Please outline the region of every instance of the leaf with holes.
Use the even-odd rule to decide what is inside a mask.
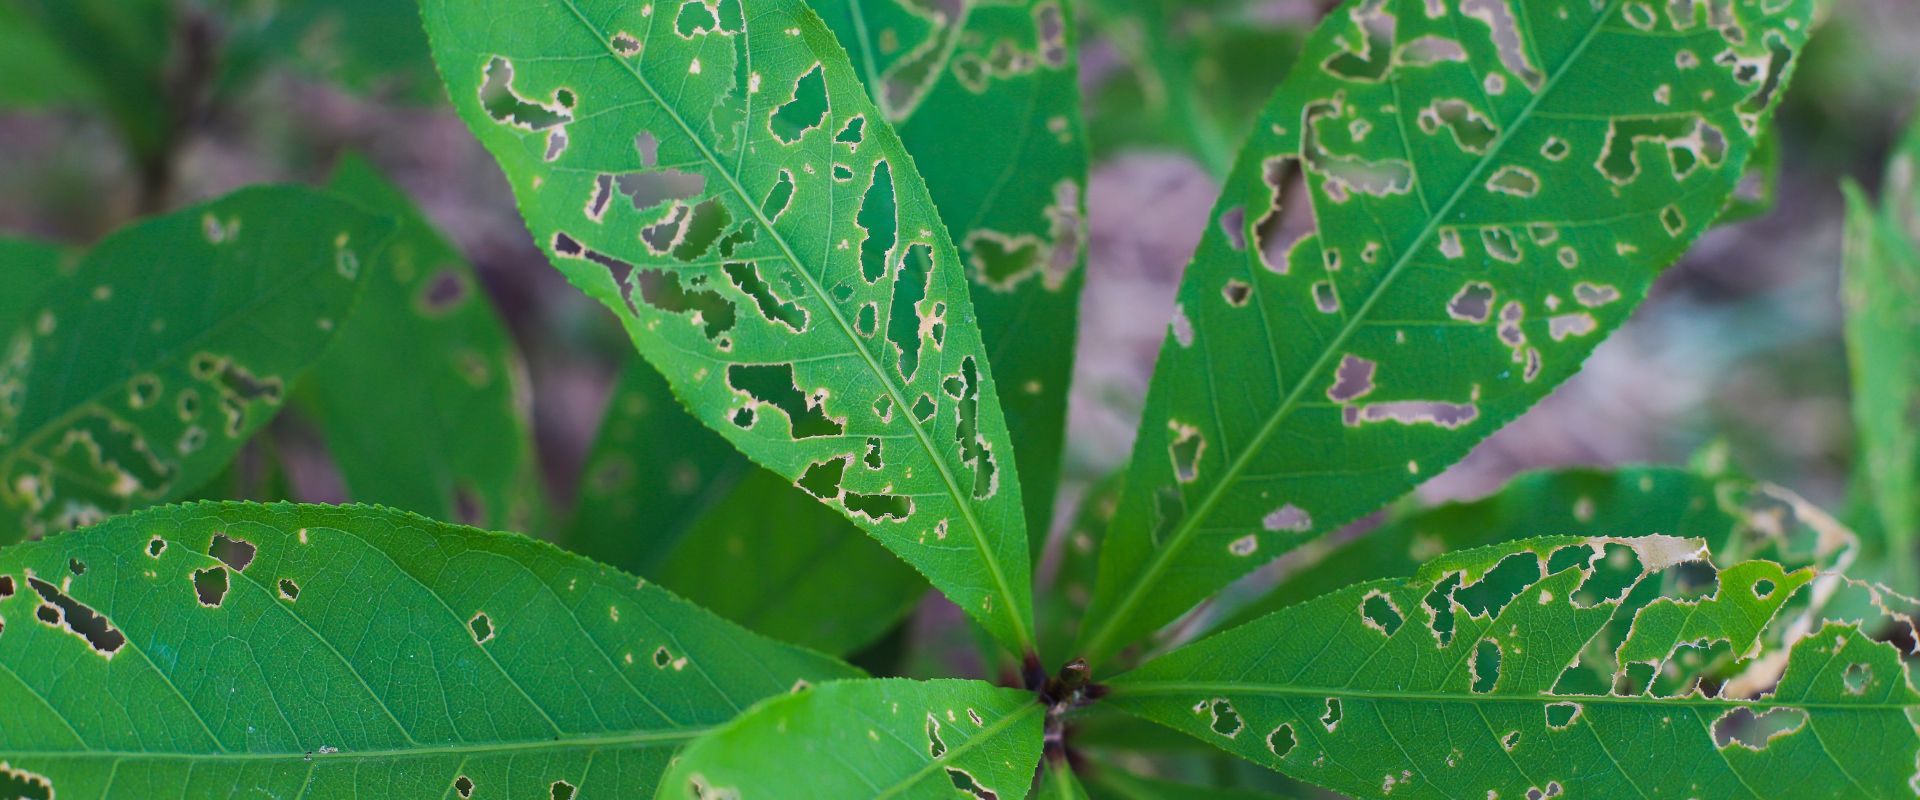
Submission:
[[[470,267],[398,187],[357,156],[338,166],[329,188],[399,223],[398,232],[379,257],[364,266],[368,273],[360,302],[308,383],[329,450],[353,500],[394,507],[465,524],[532,531],[540,509],[537,465],[527,418],[524,368],[505,327]]]
[[[759,637],[632,577],[520,535],[489,533],[375,508],[209,503],[154,509],[60,537],[0,550],[0,706],[9,710],[0,732],[0,762],[47,787],[49,797],[265,796],[528,797],[648,797],[675,749],[753,704],[808,682],[857,676],[857,671],[824,657]]]
[[[353,305],[364,264],[377,258],[392,225],[340,199],[294,187],[249,188],[215,201],[136,224],[101,241],[82,257],[73,271],[47,287],[12,330],[0,359],[0,542],[63,531],[132,509],[182,498],[220,471],[251,434],[275,415],[295,381],[322,353]]]
[[[1230,177],[1183,283],[1149,396],[1116,524],[1106,541],[1084,654],[1100,661],[1269,559],[1380,506],[1452,462],[1576,371],[1593,346],[1622,322],[1656,275],[1718,216],[1735,187],[1813,23],[1815,0],[1752,0],[1660,6],[1638,0],[1540,7],[1511,0],[1465,0],[1456,6],[1410,0],[1351,0],[1332,12],[1264,113]]]
[[[998,384],[1012,388],[1001,399],[1021,473],[1031,549],[1036,558],[1051,520],[1064,440],[1067,397],[1072,372],[1085,251],[1084,199],[1088,163],[1080,107],[1073,8],[1063,0],[1025,0],[1000,4],[955,0],[810,0],[850,54],[855,69],[913,158],[963,258],[979,327]]]
[[[1032,650],[1028,545],[1015,460],[958,256],[900,139],[865,95],[833,36],[801,0],[768,0],[747,15],[738,0],[691,0],[643,5],[602,0],[429,2],[422,7],[435,56],[461,116],[503,166],[537,242],[574,284],[615,311],[636,344],[696,416],[760,463],[847,514],[1017,652]]]
[[[1800,626],[1781,610],[1794,595],[1821,592],[1813,568],[1788,571],[1768,560],[1715,566],[1701,541],[1653,535],[1639,538],[1546,537],[1448,555],[1427,564],[1415,578],[1360,583],[1196,643],[1113,680],[1111,703],[1291,776],[1360,798],[1642,796],[1664,786],[1701,797],[1907,796],[1920,740],[1908,718],[1920,705],[1898,647],[1870,638],[1885,630],[1878,621],[1816,624],[1789,638],[1789,647],[1770,646],[1766,628]],[[1691,654],[1712,649],[1728,652],[1762,680],[1714,685],[1664,679]],[[1629,633],[1614,647],[1591,649],[1589,641],[1620,622]],[[1911,607],[1903,602],[1890,621],[1911,632]],[[1524,579],[1499,581],[1501,571]]]
[[[1574,468],[1524,473],[1489,497],[1408,511],[1287,576],[1274,590],[1234,613],[1224,626],[1234,626],[1366,579],[1411,577],[1422,562],[1444,552],[1497,544],[1548,534],[1635,536],[1658,533],[1704,540],[1715,553],[1743,558],[1768,558],[1791,568],[1810,566],[1825,570],[1846,568],[1858,554],[1859,544],[1854,534],[1797,495],[1781,487],[1732,476],[1711,477],[1671,466],[1614,469]]]
[[[1848,201],[1842,298],[1846,307],[1846,336],[1853,386],[1853,415],[1861,448],[1862,477],[1885,534],[1884,556],[1893,583],[1904,591],[1916,590],[1915,548],[1920,536],[1920,428],[1920,184],[1914,177],[1920,166],[1920,127],[1915,128],[1890,161],[1880,208],[1874,209],[1860,188],[1851,184],[1845,186]]]
[[[575,552],[640,574],[726,618],[774,638],[834,654],[847,654],[874,641],[901,621],[927,591],[924,579],[836,512],[785,480],[755,465],[683,409],[657,371],[635,358],[621,371],[582,480],[580,509],[565,542]]]
[[[999,688],[980,681],[880,679],[828,683],[788,696],[768,700],[686,748],[662,782],[660,798],[833,798],[870,797],[1009,798],[1025,796],[1041,753],[1044,709],[1030,692]]]

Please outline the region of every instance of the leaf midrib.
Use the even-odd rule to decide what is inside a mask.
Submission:
[[[520,741],[498,741],[356,751],[323,752],[313,751],[197,753],[187,752],[106,750],[60,751],[0,750],[0,757],[10,760],[33,759],[78,759],[155,760],[172,759],[213,762],[246,762],[303,759],[318,763],[329,761],[350,762],[359,760],[398,759],[450,754],[483,754],[590,748],[674,746],[695,739],[713,729],[710,725],[664,731],[631,731],[564,738]]]
[[[854,352],[858,353],[887,392],[898,409],[910,408],[903,394],[855,334],[853,328],[811,271],[806,268],[789,243],[746,190],[734,173],[726,169],[708,145],[637,69],[614,50],[610,39],[585,16],[575,0],[561,0],[568,10],[597,40],[605,53],[630,74],[696,147],[701,155],[778,246],[784,256],[806,283],[810,291],[828,311]],[[975,515],[968,494],[962,492],[949,467],[918,422],[909,413],[903,420],[921,444],[945,485],[991,574],[995,590],[1002,596],[1001,611],[1012,623],[1016,646],[1025,651],[1033,650],[1032,637],[1010,584],[1007,580],[997,554],[988,544],[984,530]],[[740,37],[752,35],[744,24]]]
[[[1774,709],[1779,708],[1832,711],[1888,711],[1920,708],[1920,703],[1795,702],[1775,699],[1736,699],[1693,696],[1671,697],[1567,694],[1505,695],[1496,694],[1478,695],[1441,692],[1410,692],[1331,686],[1301,686],[1223,682],[1145,682],[1136,684],[1116,683],[1111,685],[1111,697],[1148,697],[1201,694],[1216,695],[1233,694],[1347,699],[1351,698],[1426,703],[1436,702],[1475,705],[1486,703],[1551,704],[1566,703],[1661,708],[1685,707]]]
[[[1025,704],[1018,710],[1005,716],[971,736],[964,742],[951,748],[939,757],[931,760],[915,773],[874,795],[874,800],[885,800],[899,795],[914,788],[935,771],[957,760],[959,756],[979,747],[1006,729],[1025,719],[1030,714],[1044,708],[1036,702]]]
[[[1401,253],[1354,314],[1348,318],[1311,367],[1298,380],[1253,439],[1231,461],[1225,474],[1209,489],[1195,513],[1184,518],[1166,546],[1153,550],[1146,571],[1130,584],[1117,608],[1107,616],[1081,649],[1090,662],[1105,660],[1110,643],[1122,623],[1129,621],[1134,609],[1171,563],[1173,555],[1182,552],[1202,520],[1208,519],[1255,455],[1263,451],[1267,441],[1275,435],[1314,378],[1321,373],[1418,251],[1432,238],[1468,190],[1495,161],[1544,100],[1548,97],[1617,11],[1623,0],[1610,0],[1568,56],[1475,165],[1442,206],[1429,214],[1429,222]]]

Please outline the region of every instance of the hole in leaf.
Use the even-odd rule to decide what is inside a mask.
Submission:
[[[947,774],[955,789],[971,795],[978,800],[998,800],[998,795],[994,792],[979,784],[969,772],[953,767],[946,767]]]
[[[876,521],[885,520],[905,520],[912,514],[912,502],[910,497],[884,494],[865,494],[848,492],[843,499],[843,503],[849,511]]]
[[[975,360],[971,355],[962,359],[960,374],[946,381],[950,384],[956,381],[961,385],[948,389],[957,398],[955,438],[960,443],[962,462],[975,470],[973,497],[980,499],[991,497],[996,491],[996,466],[992,452],[979,428],[978,411],[979,377]]]
[[[507,59],[495,56],[484,70],[485,80],[479,91],[481,103],[490,117],[499,122],[534,131],[564,124],[572,120],[573,95],[565,89],[556,90],[554,103],[550,105],[532,102],[522,98],[512,87],[514,72],[512,65]]]
[[[933,265],[931,248],[925,244],[913,244],[901,260],[892,291],[887,328],[887,339],[894,345],[898,358],[899,373],[904,381],[911,383],[918,366],[920,352],[922,319],[918,312],[918,304],[926,297]]]
[[[562,780],[557,780],[552,783],[550,787],[550,794],[551,800],[572,800],[576,790],[574,786],[566,781]]]
[[[1336,729],[1343,716],[1343,706],[1339,698],[1330,697],[1326,699],[1325,710],[1320,720],[1327,731],[1332,732]]]
[[[70,559],[69,564],[69,568],[72,574],[76,576],[83,575],[86,571],[87,567],[85,563],[75,559]]]
[[[769,321],[778,323],[797,333],[802,332],[807,328],[808,313],[796,303],[780,299],[769,284],[762,279],[756,262],[736,262],[724,264],[723,269],[736,288],[753,299],[762,316]]]
[[[473,780],[464,775],[457,777],[454,783],[454,789],[459,795],[464,800],[472,797],[474,786]]]
[[[1326,393],[1329,399],[1339,403],[1346,403],[1369,394],[1374,389],[1373,378],[1378,364],[1374,361],[1345,353],[1336,371],[1334,382],[1328,388]]]
[[[1842,677],[1845,690],[1848,694],[1856,696],[1863,695],[1870,686],[1873,680],[1873,671],[1870,664],[1862,663],[1852,663],[1844,670]]]
[[[208,554],[222,562],[236,571],[243,571],[251,564],[257,553],[257,546],[243,540],[232,538],[223,533],[216,533],[209,547]]]
[[[941,757],[947,752],[947,748],[939,733],[941,725],[934,714],[928,713],[926,719],[926,735],[929,741],[929,750],[931,757],[937,759]]]
[[[1390,597],[1377,590],[1368,594],[1362,603],[1361,610],[1363,621],[1367,626],[1373,628],[1390,637],[1400,628],[1405,620]]]
[[[168,546],[165,540],[155,535],[147,544],[146,551],[150,558],[159,558]]]
[[[1555,730],[1565,730],[1582,714],[1583,708],[1579,703],[1567,702],[1549,704],[1545,708],[1546,723],[1549,728]]]
[[[813,463],[806,469],[795,484],[817,498],[832,499],[840,495],[840,487],[848,459],[841,457]]]
[[[1736,744],[1751,751],[1763,751],[1775,738],[1792,734],[1802,728],[1807,720],[1807,713],[1802,709],[1787,707],[1773,708],[1756,714],[1753,708],[1742,706],[1727,711],[1712,723],[1711,731],[1716,747],[1724,750]]]
[[[198,602],[205,607],[220,607],[228,590],[228,577],[226,569],[223,565],[194,571],[191,577]]]
[[[5,764],[0,764],[0,797],[21,800],[52,800],[55,796],[54,785],[47,777]]]
[[[842,424],[826,415],[823,407],[824,393],[808,397],[796,385],[792,364],[752,365],[733,364],[728,367],[727,382],[732,389],[744,393],[755,401],[771,405],[780,410],[788,419],[791,435],[794,439],[839,435],[845,430]]]
[[[774,135],[784,144],[791,144],[798,141],[805,132],[819,126],[825,119],[828,108],[828,100],[823,69],[818,63],[796,81],[793,99],[772,111],[771,126]]]
[[[1498,682],[1502,652],[1497,643],[1491,639],[1483,639],[1477,644],[1470,668],[1472,678],[1470,687],[1472,692],[1484,694],[1493,691]]]
[[[296,582],[290,579],[282,579],[278,581],[278,589],[281,597],[290,602],[298,600],[300,589]]]
[[[1277,758],[1283,758],[1298,744],[1290,723],[1283,723],[1271,731],[1266,740],[1269,751]]]
[[[126,637],[111,624],[104,616],[69,596],[53,585],[39,578],[27,577],[28,584],[44,600],[37,617],[44,623],[61,628],[81,638],[97,653],[109,658],[126,643]]]
[[[876,164],[871,184],[863,197],[856,219],[857,224],[867,233],[861,244],[861,261],[863,278],[870,284],[879,281],[887,272],[887,256],[896,243],[897,225],[894,186],[887,161],[881,161]]]
[[[484,612],[477,612],[469,621],[470,632],[476,644],[484,644],[494,636],[495,632],[489,616]]]
[[[924,423],[931,419],[937,408],[930,395],[923,393],[916,400],[912,409],[912,413],[917,421]]]
[[[7,599],[14,595],[17,589],[16,585],[12,576],[8,575],[0,575],[0,600]]]
[[[1174,435],[1169,444],[1169,452],[1174,468],[1176,479],[1182,483],[1190,483],[1197,479],[1200,461],[1205,449],[1205,440],[1197,428],[1170,420],[1169,427]]]
[[[602,175],[596,185],[596,192],[589,206],[589,215],[597,219],[603,213],[610,197],[610,189],[614,188],[629,198],[635,210],[645,211],[666,202],[690,200],[704,192],[705,177],[701,174],[672,169],[666,169],[611,175]]]
[[[1215,698],[1203,704],[1203,708],[1210,716],[1210,729],[1216,734],[1230,738],[1235,738],[1244,726],[1244,721],[1227,699]]]

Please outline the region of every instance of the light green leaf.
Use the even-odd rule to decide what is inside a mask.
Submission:
[[[979,681],[882,679],[830,683],[763,703],[686,748],[662,782],[660,797],[711,798],[886,798],[1021,797],[1028,790],[1040,755],[1044,709],[1031,692],[999,688]]]
[[[93,84],[84,66],[78,64],[62,46],[19,1],[0,2],[0,74],[6,77],[0,81],[0,108],[13,109],[83,105],[92,100]]]
[[[44,535],[96,522],[108,515],[184,497],[222,469],[248,436],[275,415],[295,381],[320,356],[353,305],[364,264],[376,259],[392,225],[342,200],[297,187],[258,187],[135,225],[105,239],[83,256],[74,273],[47,288],[9,337],[0,374],[0,541]]]
[[[462,524],[531,531],[540,512],[539,471],[527,419],[524,366],[472,268],[400,190],[360,157],[350,157],[336,169],[329,188],[372,211],[398,220],[399,229],[380,257],[366,264],[367,284],[353,314],[315,370],[311,391],[329,450],[354,501],[383,504]]]
[[[1038,787],[1030,796],[1038,800],[1088,800],[1089,795],[1069,764],[1063,759],[1057,760],[1050,757],[1043,766]]]
[[[566,543],[574,551],[645,576],[713,612],[774,638],[835,654],[850,653],[874,641],[906,616],[926,592],[924,579],[832,509],[742,456],[718,435],[704,427],[678,404],[661,375],[636,358],[621,371],[582,480],[580,507]]]
[[[1475,501],[1449,503],[1409,511],[1286,576],[1274,590],[1230,616],[1229,628],[1363,580],[1411,577],[1421,563],[1442,553],[1546,535],[1637,536],[1656,533],[1703,540],[1723,558],[1771,558],[1791,567],[1843,568],[1858,552],[1854,536],[1797,496],[1779,487],[1738,477],[1711,478],[1685,469],[1651,466],[1615,469],[1577,468],[1531,472],[1519,476],[1497,492]]]
[[[1915,588],[1916,541],[1920,539],[1920,425],[1920,186],[1913,177],[1920,162],[1920,128],[1915,129],[1890,161],[1881,207],[1876,211],[1856,185],[1845,186],[1848,203],[1845,245],[1843,298],[1846,308],[1846,336],[1852,379],[1852,410],[1861,451],[1862,479],[1885,535],[1884,554],[1891,581],[1905,592]]]
[[[1407,0],[1352,0],[1328,17],[1269,106],[1236,165],[1184,281],[1149,396],[1116,526],[1107,539],[1083,654],[1098,662],[1264,562],[1380,506],[1451,463],[1573,373],[1595,345],[1624,320],[1656,275],[1720,214],[1813,24],[1814,0],[1732,2],[1671,15],[1644,2],[1571,3],[1549,10],[1507,0],[1472,0],[1454,8]]]
[[[1636,539],[1548,537],[1449,555],[1428,564],[1415,579],[1366,582],[1296,606],[1180,650],[1113,681],[1109,702],[1291,776],[1357,797],[1425,798],[1501,796],[1891,797],[1908,796],[1920,738],[1907,718],[1920,704],[1896,647],[1870,638],[1858,623],[1825,623],[1783,649],[1769,645],[1761,629],[1798,624],[1780,609],[1816,579],[1812,568],[1789,572],[1769,561],[1748,561],[1717,569],[1700,541],[1652,535]],[[1724,648],[1767,677],[1752,690],[1666,685],[1654,678],[1707,648]],[[1596,654],[1587,643],[1612,623],[1631,622],[1625,644]],[[1501,571],[1530,574],[1524,586],[1494,586]],[[1611,686],[1580,690],[1594,670],[1615,676]],[[1634,556],[1621,565],[1605,554],[1622,547]]]
[[[1001,400],[1021,473],[1031,554],[1037,558],[1050,525],[1061,460],[1085,255],[1084,195],[1087,177],[1087,152],[1080,112],[1074,4],[1068,0],[1020,0],[1008,3],[928,3],[923,0],[810,0],[851,55],[855,69],[911,154],[964,260],[978,325],[998,384],[1011,389]]]
[[[700,419],[760,463],[845,512],[1017,652],[1032,650],[1030,572],[1019,479],[985,350],[980,343],[961,262],[901,141],[866,97],[834,37],[801,0],[768,0],[746,15],[737,0],[701,0],[649,5],[602,0],[429,2],[422,7],[437,61],[461,116],[504,167],[536,240],[571,282],[615,311],[642,352]]]
[[[63,247],[52,243],[26,239],[0,237],[0,330],[11,331],[20,326],[42,292],[65,274],[71,273],[77,262],[75,254]]]
[[[757,701],[808,682],[856,676],[858,671],[825,657],[760,638],[642,581],[524,536],[478,531],[379,508],[209,503],[154,509],[61,537],[0,550],[0,706],[9,710],[0,732],[0,758],[20,775],[39,776],[58,797],[354,796],[435,797],[648,797],[675,749]]]

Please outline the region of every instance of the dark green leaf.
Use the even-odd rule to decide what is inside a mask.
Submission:
[[[296,187],[259,187],[141,223],[106,238],[83,256],[74,272],[46,289],[9,336],[0,374],[0,541],[43,535],[95,522],[109,515],[186,496],[222,469],[249,435],[272,418],[301,374],[321,355],[353,304],[364,265],[376,259],[392,225],[344,201]]]
[[[755,636],[634,578],[523,536],[482,532],[385,509],[228,503],[177,506],[149,511],[61,537],[0,550],[0,707],[8,708],[0,749],[12,780],[45,780],[50,796],[139,798],[228,796],[563,797],[649,797],[675,748],[760,700],[809,682],[858,674],[838,662]]]
[[[41,293],[65,274],[70,274],[76,264],[76,254],[54,243],[14,238],[0,238],[0,330],[11,332],[21,325]]]
[[[400,228],[378,258],[368,263],[366,285],[354,313],[315,370],[311,388],[328,447],[352,499],[417,512],[433,518],[486,527],[532,530],[540,508],[539,472],[527,419],[524,366],[474,271],[401,191],[361,158],[343,160],[329,184],[334,191],[398,222]]]
[[[1457,459],[1572,374],[1605,334],[1621,323],[1652,282],[1721,212],[1813,26],[1815,0],[1674,6],[1676,13],[1625,0],[1538,9],[1508,0],[1473,0],[1455,8],[1407,0],[1351,0],[1331,14],[1265,112],[1233,171],[1178,295],[1176,314],[1160,357],[1116,525],[1106,540],[1084,655],[1102,660],[1260,564],[1380,506]]]

